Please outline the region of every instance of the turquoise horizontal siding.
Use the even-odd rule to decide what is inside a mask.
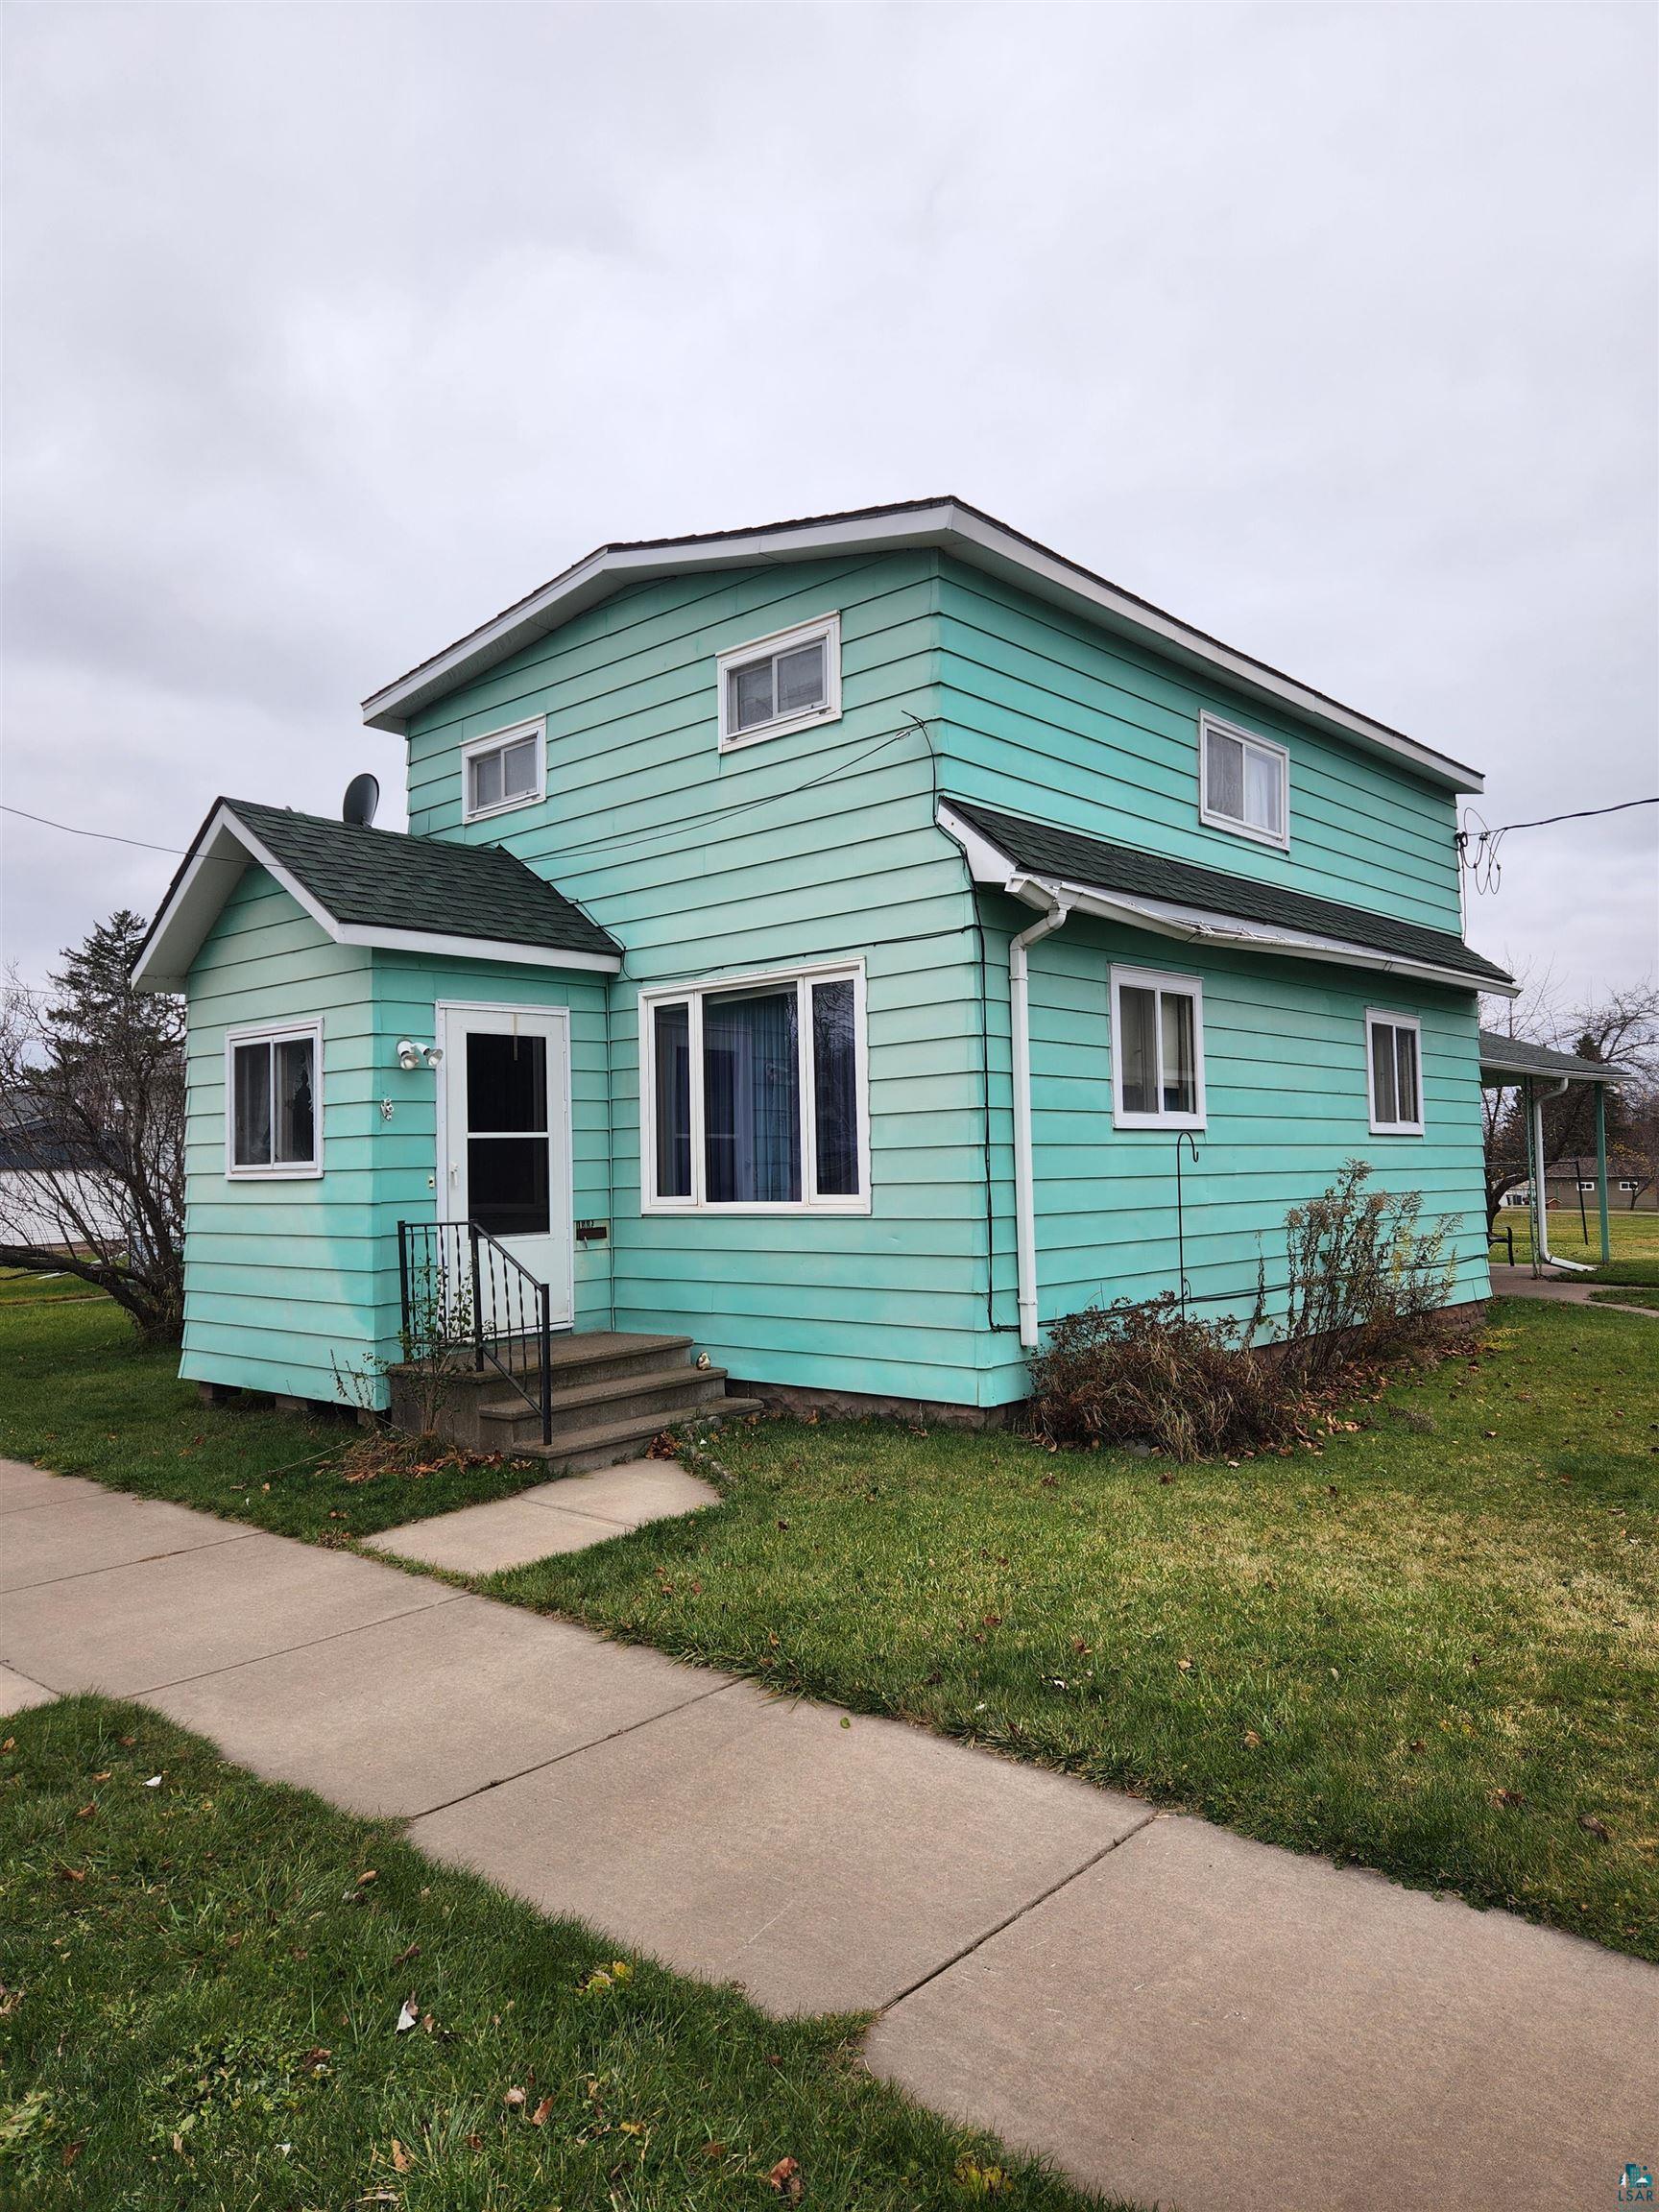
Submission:
[[[1423,1193],[1425,1221],[1446,1220],[1456,1269],[1455,1300],[1487,1295],[1476,1004],[1472,996],[1300,961],[1207,951],[1079,917],[1031,950],[1031,1054],[1040,1320],[1045,1324],[1088,1305],[1180,1288],[1174,1133],[1114,1127],[1109,975],[1114,964],[1194,975],[1202,985],[1207,1122],[1181,1166],[1186,1272],[1196,1311],[1214,1317],[1247,1314],[1263,1273],[1270,1318],[1285,1311],[1285,1214],[1330,1186],[1351,1157],[1371,1162],[1378,1189]],[[1015,1278],[1006,946],[1030,914],[995,897],[986,905],[995,989],[991,1037],[993,1122],[998,1135],[995,1286],[998,1318],[1012,1323]],[[1364,1017],[1370,1006],[1414,1016],[1421,1022],[1426,1133],[1419,1139],[1370,1134]],[[1003,1329],[988,1341],[992,1397],[1022,1396],[1025,1378],[1015,1336]]]
[[[1125,844],[1457,932],[1460,926],[1455,797],[1399,765],[1366,754],[1206,683],[958,564],[947,563],[941,577],[942,778],[948,791]],[[1199,821],[1198,718],[1207,710],[1283,744],[1289,752],[1290,846],[1285,853]]]
[[[365,950],[339,947],[261,870],[250,869],[232,892],[193,967],[188,987],[185,1320],[180,1373],[186,1378],[339,1403],[345,1372],[360,1367],[380,1334],[373,1222],[374,1087],[371,1065],[371,957]],[[325,1173],[314,1179],[243,1181],[227,1175],[225,1039],[228,1028],[320,1017],[324,1023],[322,1081]]]

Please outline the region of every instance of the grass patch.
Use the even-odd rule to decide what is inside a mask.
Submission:
[[[415,1454],[376,1453],[373,1479],[365,1480],[359,1431],[341,1418],[296,1416],[252,1403],[211,1408],[200,1404],[194,1384],[179,1381],[177,1349],[143,1349],[118,1307],[102,1298],[89,1304],[53,1301],[0,1309],[0,1454],[304,1539],[326,1542],[364,1537],[407,1522],[517,1492],[548,1477],[541,1461],[446,1459],[435,1464]]]
[[[1614,1207],[1609,1214],[1610,1270],[1604,1279],[1643,1281],[1659,1284],[1659,1212],[1622,1212]],[[1551,1209],[1547,1238],[1555,1256],[1599,1266],[1600,1252],[1599,1219],[1596,1205],[1587,1201],[1588,1236],[1584,1234],[1576,1207]],[[1530,1264],[1532,1257],[1532,1223],[1529,1210],[1501,1210],[1497,1224],[1500,1235],[1507,1227],[1513,1227],[1516,1264]],[[1495,1263],[1507,1262],[1507,1250],[1498,1245],[1490,1255]],[[1632,1266],[1639,1271],[1631,1276],[1610,1271]]]
[[[697,1984],[637,1959],[613,1972],[614,1950],[571,1922],[549,1922],[473,1877],[433,1866],[385,1826],[344,1816],[306,1793],[264,1784],[147,1710],[86,1696],[12,1719],[0,1773],[0,2201],[34,2207],[276,2212],[373,2203],[413,2212],[576,2212],[789,2203],[767,2177],[792,2158],[809,2207],[963,2207],[999,2169],[998,2201],[1045,2212],[1080,2212],[1088,2200],[978,2133],[948,2127],[857,2069],[850,2020],[767,2021],[732,1991]],[[420,2025],[400,2035],[394,2024],[413,1994]]]
[[[949,1735],[1197,1811],[1241,1833],[1365,1863],[1659,1959],[1659,1364],[1646,1319],[1515,1301],[1496,1306],[1482,1351],[1390,1387],[1310,1453],[1181,1467],[1118,1453],[1050,1454],[1016,1437],[876,1424],[767,1422],[723,1433],[715,1445],[728,1507],[479,1581],[481,1589],[776,1686],[910,1719]]]
[[[1659,1288],[1617,1287],[1593,1289],[1590,1294],[1591,1303],[1636,1307],[1646,1310],[1659,1310]]]
[[[60,1298],[102,1299],[104,1294],[80,1278],[62,1273],[43,1273],[14,1268],[0,1269],[0,1304],[32,1303]]]

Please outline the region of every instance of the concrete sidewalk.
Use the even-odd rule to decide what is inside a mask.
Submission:
[[[0,1461],[0,1709],[83,1687],[145,1698],[261,1774],[304,1785],[349,1810],[404,1817],[421,1847],[707,1979],[735,1979],[768,2009],[878,2009],[869,2062],[930,2104],[998,2128],[1100,2191],[1214,2212],[1403,2212],[1461,2202],[1549,2208],[1610,2203],[1625,2162],[1659,2154],[1659,1970],[1569,1937],[1286,1853],[902,1726],[796,1701],[370,1562]]]
[[[1592,1310],[1638,1314],[1647,1319],[1659,1319],[1659,1313],[1648,1308],[1613,1302],[1606,1294],[1611,1287],[1587,1280],[1533,1275],[1529,1267],[1494,1265],[1489,1268],[1493,1295],[1534,1299],[1548,1303],[1588,1307]],[[1602,1293],[1593,1301],[1592,1291]]]

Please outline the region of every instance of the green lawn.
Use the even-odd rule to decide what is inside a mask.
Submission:
[[[538,1461],[478,1463],[416,1476],[384,1474],[369,1481],[347,1481],[339,1464],[360,1432],[340,1418],[302,1418],[252,1404],[204,1407],[192,1384],[179,1382],[177,1349],[143,1350],[120,1310],[106,1299],[88,1303],[27,1302],[0,1309],[0,1454],[315,1541],[337,1542],[518,1490],[547,1478]]]
[[[1621,1286],[1617,1287],[1593,1289],[1589,1295],[1593,1304],[1634,1307],[1647,1310],[1659,1311],[1659,1288]],[[1610,1275],[1607,1280],[1618,1280]]]
[[[16,1268],[2,1268],[0,1272],[0,1305],[18,1302],[36,1303],[45,1299],[68,1298],[96,1299],[103,1295],[81,1279],[61,1272],[42,1273]]]
[[[308,1794],[261,1783],[144,1708],[81,1697],[0,1722],[0,2203],[44,2212],[320,2212],[357,2204],[423,2212],[626,2212],[790,2203],[790,2159],[806,2207],[960,2208],[981,2200],[1053,2212],[1080,2212],[1087,2200],[982,2136],[947,2126],[860,2072],[854,2054],[856,2021],[768,2021],[736,1996],[626,1960],[575,1924],[547,1921],[471,1876],[434,1867],[385,1826],[342,1816]],[[414,2000],[419,2025],[395,2032],[405,2000]]]
[[[481,1583],[495,1594],[793,1691],[827,1696],[1200,1811],[1238,1831],[1367,1863],[1659,1957],[1659,1374],[1649,1319],[1514,1301],[1495,1307],[1486,1352],[1399,1386],[1310,1455],[1177,1468],[1124,1454],[1049,1455],[1015,1436],[857,1424],[767,1422],[723,1433],[717,1445],[727,1506]],[[349,1431],[252,1409],[205,1410],[108,1307],[12,1310],[0,1320],[0,1451],[321,1541],[338,1541],[541,1479],[537,1463],[347,1485],[337,1464]]]
[[[1588,1238],[1584,1236],[1576,1206],[1552,1209],[1549,1215],[1549,1242],[1552,1255],[1597,1267],[1599,1280],[1659,1286],[1659,1213],[1635,1213],[1612,1209],[1609,1219],[1611,1263],[1601,1270],[1598,1209],[1587,1199]],[[1532,1256],[1532,1229],[1529,1210],[1501,1211],[1497,1224],[1500,1233],[1513,1227],[1516,1263],[1529,1265]],[[1506,1251],[1494,1248],[1493,1259],[1506,1262]]]
[[[1012,1436],[875,1425],[762,1422],[715,1442],[727,1507],[497,1576],[479,1587],[792,1692],[832,1698],[1195,1810],[1239,1832],[1372,1865],[1659,1958],[1659,1368],[1652,1324],[1635,1316],[1510,1302],[1496,1307],[1485,1351],[1389,1391],[1311,1455],[1181,1467],[1123,1455],[1050,1455]]]

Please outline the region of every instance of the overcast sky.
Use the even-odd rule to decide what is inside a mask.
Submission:
[[[605,540],[713,528],[952,491],[1203,628],[1487,772],[1486,820],[1505,823],[1659,791],[1655,479],[1655,12],[1647,6],[12,6],[7,26],[5,801],[76,825],[181,847],[218,792],[334,812],[349,775],[372,766],[401,823],[401,746],[359,726],[361,696]],[[1472,941],[1584,996],[1652,974],[1659,929],[1659,809],[1511,837],[1500,894],[1470,901]],[[152,909],[174,860],[4,818],[4,947],[31,979],[114,905]]]

